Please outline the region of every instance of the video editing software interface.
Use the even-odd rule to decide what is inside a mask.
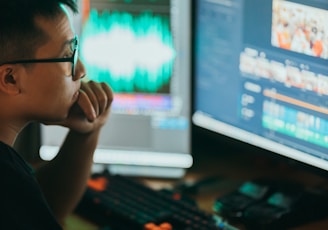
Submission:
[[[182,176],[184,169],[190,167],[192,163],[190,144],[190,53],[190,1],[170,0],[79,0],[80,14],[74,17],[74,23],[79,36],[80,58],[87,70],[87,80],[103,81],[109,84],[115,93],[109,121],[103,128],[98,147],[94,157],[95,163],[106,164],[112,172],[127,174],[140,174],[173,177]],[[41,157],[45,159],[52,159],[67,131],[63,128],[43,126],[41,130],[42,146],[40,150]],[[154,171],[159,168],[164,171]],[[165,172],[165,168],[172,169]]]
[[[327,171],[328,168],[328,2],[323,0],[197,0],[194,15],[195,32],[194,37],[194,72],[195,110],[192,117],[193,123],[198,126],[273,152]]]

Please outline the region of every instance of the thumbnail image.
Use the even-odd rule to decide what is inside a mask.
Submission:
[[[285,82],[287,81],[287,77],[285,65],[282,63],[273,61],[271,62],[272,68],[272,70],[271,68],[273,78],[277,80],[279,82]]]
[[[318,92],[321,94],[328,95],[328,76],[319,75],[318,82]]]
[[[256,67],[256,60],[251,56],[246,54],[248,53],[244,52],[240,54],[240,64],[239,69],[240,67],[241,72],[249,73],[250,74],[254,74]]]
[[[312,56],[318,57],[324,59],[328,59],[328,11],[304,5],[282,0],[273,0],[272,21],[272,29],[271,44],[276,47]]]
[[[300,68],[307,65],[302,64],[295,66],[282,62],[271,60],[262,52],[248,48],[244,48],[246,49],[240,54],[240,60],[239,69],[244,77],[256,78],[261,79],[267,79],[272,82],[278,82],[283,84],[287,87],[293,87],[298,88],[303,90],[315,92],[322,95],[328,95],[328,78],[327,74],[318,73],[306,68]]]

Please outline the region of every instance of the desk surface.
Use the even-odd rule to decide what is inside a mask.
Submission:
[[[206,153],[195,156],[195,163],[191,169],[187,173],[183,180],[189,181],[193,181],[210,176],[214,176],[220,178],[220,182],[210,187],[204,188],[194,197],[200,208],[208,212],[212,212],[212,206],[216,198],[221,196],[236,189],[242,182],[259,177],[263,177],[291,179],[302,183],[309,186],[323,185],[328,186],[328,180],[315,174],[294,168],[251,154],[216,154]],[[73,230],[77,229],[82,230],[98,230],[97,226],[73,213],[67,220],[66,223],[65,230]],[[173,184],[179,182],[176,180],[157,179],[145,178],[140,178],[144,183],[153,188],[157,189],[165,187],[170,188]],[[328,223],[328,218],[307,224],[293,229],[302,230],[314,230],[327,229]],[[235,225],[241,229],[243,229],[243,226]]]

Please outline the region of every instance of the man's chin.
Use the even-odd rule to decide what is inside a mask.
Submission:
[[[54,117],[50,117],[41,119],[39,122],[44,124],[47,125],[57,125],[55,124],[59,125],[61,124],[67,119],[68,115],[69,114],[65,114],[65,115]]]

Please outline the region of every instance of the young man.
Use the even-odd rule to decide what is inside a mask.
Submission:
[[[76,13],[77,7],[73,0],[2,0],[0,10],[0,161],[0,229],[61,229],[65,218],[75,207],[83,194],[87,180],[89,176],[94,152],[100,131],[108,117],[113,96],[111,89],[104,83],[84,82],[80,81],[86,74],[85,68],[78,58],[78,39],[71,25],[69,17],[65,7],[69,8]],[[20,131],[31,121],[39,121],[49,125],[53,124],[65,126],[70,130],[56,158],[35,172],[25,162],[12,148],[16,138]]]

